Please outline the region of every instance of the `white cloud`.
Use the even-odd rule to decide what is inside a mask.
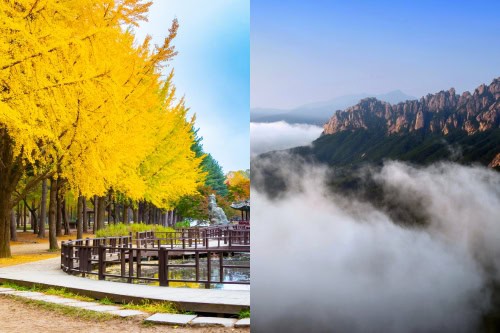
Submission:
[[[361,202],[333,194],[324,186],[328,171],[320,167],[306,165],[296,168],[293,161],[281,159],[280,172],[287,184],[288,194],[272,200],[253,186],[252,191],[253,224],[252,277],[252,326],[258,331],[309,332],[335,331],[342,332],[475,332],[484,312],[489,306],[489,282],[500,279],[500,174],[484,168],[442,164],[420,169],[400,163],[388,163],[378,172],[373,171],[373,177],[391,197],[408,203],[419,201],[431,225],[425,228],[402,227],[382,210]],[[260,172],[257,164],[253,164],[252,174]]]
[[[281,150],[299,146],[307,145],[319,137],[323,129],[321,127],[307,124],[289,124],[280,120],[279,122],[267,123],[250,123],[250,136],[251,154],[252,156],[275,150]]]

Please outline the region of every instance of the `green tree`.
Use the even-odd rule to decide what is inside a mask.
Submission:
[[[198,129],[192,129],[195,137],[194,142],[191,148],[195,153],[196,157],[205,156],[201,164],[202,170],[207,173],[205,185],[209,186],[220,196],[227,196],[228,192],[227,184],[226,186],[225,181],[225,176],[221,166],[219,164],[212,156],[210,153],[206,154],[203,149],[203,146],[201,142],[204,138],[198,136]]]
[[[201,165],[203,170],[208,173],[205,184],[211,187],[218,195],[223,197],[227,196],[228,192],[227,186],[225,183],[225,177],[222,168],[219,164],[211,155],[212,154],[207,154]]]

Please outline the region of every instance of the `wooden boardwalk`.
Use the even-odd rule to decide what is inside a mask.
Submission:
[[[158,232],[149,231],[136,233],[134,239],[132,235],[103,238],[85,239],[63,242],[61,248],[61,267],[64,272],[74,275],[96,275],[100,281],[110,278],[131,283],[142,282],[157,283],[161,286],[169,286],[171,282],[191,283],[199,283],[210,289],[215,284],[228,285],[232,284],[249,285],[250,280],[226,279],[225,272],[236,272],[240,270],[250,270],[250,262],[235,263],[225,259],[234,256],[250,256],[250,226],[225,226],[196,229],[183,229],[173,232]],[[168,272],[177,268],[189,269],[194,270],[194,276],[176,278]],[[151,276],[143,275],[143,268],[156,266],[158,274]],[[189,257],[195,262],[189,263],[177,263],[175,259]],[[119,271],[110,272],[107,268],[111,266],[119,265]],[[202,258],[210,258],[204,265]],[[149,263],[150,258],[154,258],[156,262]]]
[[[240,310],[250,308],[250,288],[246,290],[202,289],[162,287],[95,280],[69,275],[61,270],[61,263],[59,257],[15,266],[0,268],[0,282],[11,282],[26,286],[39,285],[50,287],[65,288],[70,291],[99,299],[106,297],[116,302],[139,302],[143,300],[156,301],[168,301],[174,303],[179,309],[187,311],[228,314],[237,314]]]

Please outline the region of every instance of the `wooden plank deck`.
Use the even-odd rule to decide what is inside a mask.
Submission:
[[[0,282],[11,282],[26,286],[39,285],[49,287],[67,288],[67,290],[99,299],[106,297],[116,302],[137,302],[142,300],[157,301],[168,301],[173,303],[180,309],[187,311],[228,314],[237,314],[240,310],[250,308],[250,290],[193,289],[189,288],[178,288],[153,286],[87,279],[66,274],[60,268],[60,257],[31,263],[0,268]]]

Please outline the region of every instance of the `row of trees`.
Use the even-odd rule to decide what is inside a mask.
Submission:
[[[170,210],[162,209],[144,200],[132,203],[130,199],[122,196],[118,193],[110,193],[106,198],[105,213],[98,224],[95,218],[98,214],[98,198],[94,196],[89,201],[86,197],[75,198],[72,192],[58,191],[56,198],[56,236],[69,235],[76,224],[82,229],[77,231],[77,238],[81,238],[83,233],[90,233],[100,229],[104,226],[104,222],[111,224],[121,223],[128,224],[132,221],[148,224],[160,224],[166,226],[174,226],[179,217],[174,209]],[[39,191],[32,191],[27,198],[18,203],[11,211],[11,240],[17,240],[16,228],[26,232],[30,230],[41,238],[45,237],[45,227],[46,219],[41,217],[42,204]]]
[[[83,230],[84,208],[91,200],[96,208],[96,228],[103,226],[105,213],[112,197],[119,197],[122,205],[138,206],[138,202],[145,202],[158,209],[171,210],[181,198],[195,194],[204,181],[206,175],[201,166],[204,156],[191,148],[195,144],[194,119],[186,120],[186,108],[182,99],[177,99],[172,81],[173,70],[164,78],[161,71],[176,54],[172,42],[177,33],[178,23],[174,20],[162,45],[151,46],[149,36],[138,45],[132,28],[144,19],[151,2],[142,3],[138,0],[43,0],[0,1],[0,257],[10,257],[9,241],[12,211],[20,201],[31,207],[29,197],[34,191],[40,194],[40,220],[44,221],[48,214],[50,247],[56,249],[57,215],[64,203],[65,193],[72,192],[78,205],[79,235]],[[44,236],[43,223],[39,223],[39,235]]]
[[[73,192],[63,185],[56,192],[56,236],[69,235],[76,222],[81,220],[82,224],[77,224],[77,238],[81,238],[83,233],[95,232],[103,227],[105,221],[109,224],[137,222],[148,224],[160,224],[166,226],[173,226],[184,218],[192,218],[204,220],[208,219],[207,196],[212,193],[216,193],[219,205],[223,207],[228,217],[239,217],[239,213],[229,207],[232,202],[248,200],[250,188],[250,170],[231,171],[224,176],[222,169],[210,154],[202,154],[204,159],[201,165],[207,176],[204,183],[198,187],[198,191],[192,195],[182,197],[175,205],[175,209],[168,210],[159,208],[145,200],[133,201],[119,192],[109,191],[105,198],[104,213],[99,223],[95,223],[98,215],[99,197],[95,196],[90,198],[76,197]],[[41,237],[45,237],[45,226],[46,218],[41,217],[44,181],[40,186],[27,194],[11,211],[11,240],[16,240],[16,229],[29,230]]]

